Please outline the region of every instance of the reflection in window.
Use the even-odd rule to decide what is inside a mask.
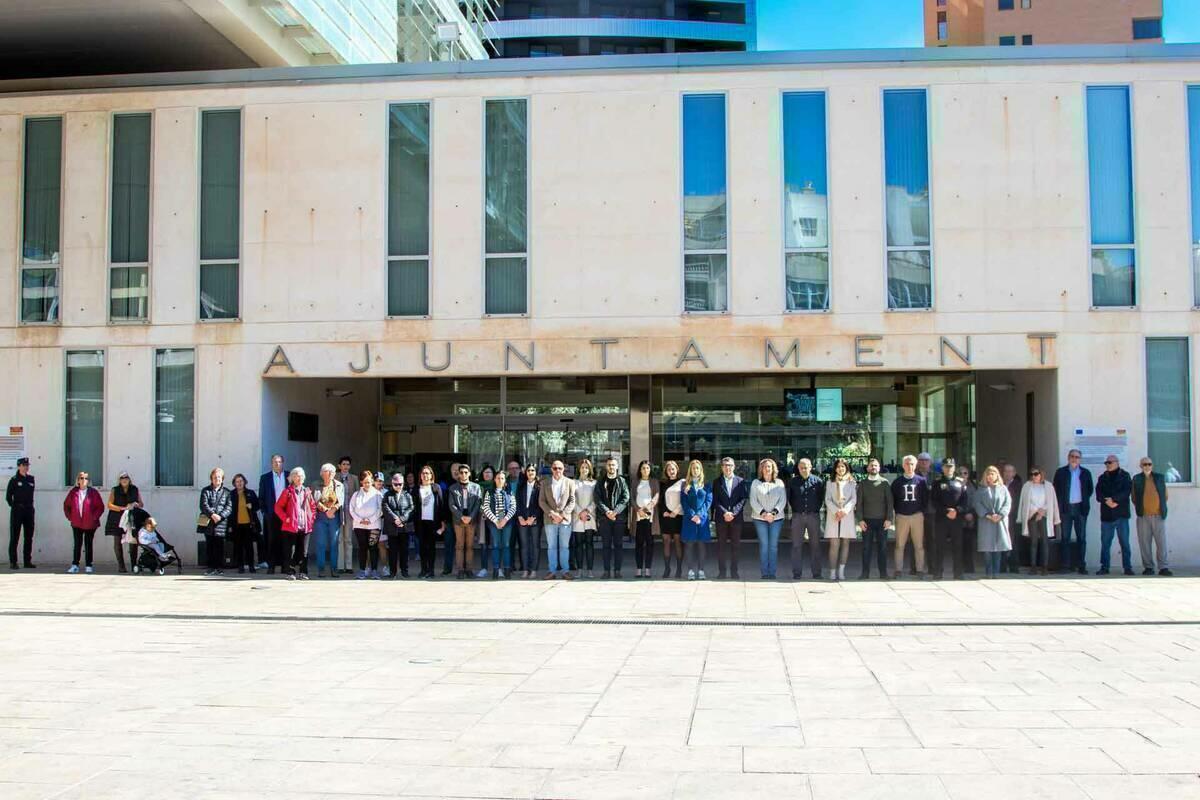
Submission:
[[[159,349],[155,355],[155,486],[193,486],[194,477],[195,353],[189,349]]]
[[[1146,343],[1147,385],[1148,452],[1154,463],[1155,471],[1163,473],[1168,482],[1191,482],[1191,416],[1189,340],[1185,337],[1148,339]]]
[[[236,319],[239,315],[240,199],[241,112],[237,110],[202,111],[201,120],[200,254],[200,316],[201,320]]]
[[[1129,92],[1126,86],[1095,86],[1087,88],[1087,127],[1092,257],[1092,306],[1097,307],[1131,307],[1136,305],[1135,244]]]
[[[931,240],[927,100],[925,89],[885,91],[883,100],[884,114],[886,220],[888,262],[888,300],[890,309],[918,309],[931,307]]]
[[[685,95],[683,99],[683,200],[685,312],[722,312],[727,310],[727,191],[725,97],[721,95]]]
[[[1193,304],[1200,308],[1200,86],[1193,86],[1188,88],[1189,142],[1191,209],[1192,263],[1194,292]]]
[[[821,92],[784,93],[783,105],[785,238],[786,299],[788,310],[828,310],[829,267],[828,190],[825,94]]]
[[[58,320],[59,310],[58,296],[60,256],[62,159],[62,118],[26,118],[25,129],[22,209],[23,213],[21,261],[22,265],[22,299],[21,322],[54,322]]]
[[[64,485],[74,485],[77,472],[87,472],[93,485],[103,486],[104,356],[104,352],[98,351],[66,352],[65,435],[66,451]]]
[[[425,103],[393,104],[389,109],[388,227],[388,281],[387,316],[423,316],[428,314],[429,279],[430,129],[429,104]]]
[[[527,104],[525,99],[486,100],[485,109],[485,314],[527,314],[527,171],[528,167]]]
[[[112,164],[110,214],[110,320],[147,320],[149,295],[148,288],[151,137],[151,115],[147,113],[114,115],[113,120]]]

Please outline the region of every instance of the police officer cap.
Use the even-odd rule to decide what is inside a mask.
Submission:
[[[17,466],[29,466],[31,461],[26,457],[22,457],[17,460]]]

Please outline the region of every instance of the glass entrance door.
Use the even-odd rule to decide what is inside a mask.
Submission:
[[[627,470],[630,448],[629,428],[626,420],[611,420],[604,422],[565,422],[553,419],[536,420],[522,419],[516,426],[505,430],[505,452],[523,465],[536,464],[540,472],[548,472],[550,463],[556,459],[564,460],[568,475],[574,476],[577,463],[585,458],[590,459],[597,467],[610,456],[617,457],[623,471]]]

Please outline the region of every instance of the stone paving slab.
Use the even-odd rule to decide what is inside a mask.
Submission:
[[[822,595],[836,595],[850,625],[812,625],[803,608],[816,584],[423,582],[297,582],[45,574],[0,575],[0,799],[227,798],[234,800],[397,797],[583,800],[618,798],[1017,798],[1167,800],[1200,798],[1200,622],[1181,619],[1196,612],[1200,578],[1104,580],[1043,579],[1040,590],[1001,580],[969,586],[969,603],[955,584],[819,585]],[[993,595],[1011,592],[1063,604],[1100,595],[1109,603],[1140,585],[1148,587],[1135,606],[1141,622],[1119,625],[1083,610],[1046,618],[1041,600],[1010,625],[1001,623]],[[739,594],[741,611],[706,622],[714,597]],[[587,622],[594,600],[619,617],[611,622]],[[655,616],[638,612],[649,596]]]

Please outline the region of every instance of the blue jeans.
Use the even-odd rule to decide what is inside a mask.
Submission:
[[[338,568],[340,529],[340,521],[339,517],[329,518],[322,514],[318,514],[315,521],[312,539],[314,540],[316,567],[319,573],[325,566],[327,562],[335,573]]]
[[[784,520],[779,518],[770,523],[755,519],[753,522],[759,544],[761,573],[763,577],[776,578],[778,547]]]
[[[996,552],[986,552],[982,553],[985,570],[985,576],[992,577],[999,575],[1002,559],[1008,555],[1008,552],[994,551]]]
[[[511,571],[512,563],[512,556],[511,539],[513,524],[512,519],[502,527],[498,527],[490,521],[486,521],[486,527],[491,539],[491,553],[492,569],[497,570],[502,569]]]
[[[1101,522],[1101,549],[1100,558],[1101,568],[1106,571],[1110,569],[1110,550],[1115,533],[1119,543],[1123,570],[1128,571],[1132,569],[1129,518],[1122,518],[1108,522]]]
[[[1074,568],[1085,569],[1087,508],[1086,503],[1070,504],[1061,519],[1060,570],[1068,570]],[[1075,544],[1072,550],[1072,528],[1075,532]]]
[[[569,548],[571,533],[571,526],[569,522],[565,522],[557,524],[546,522],[544,526],[547,544],[548,562],[550,573],[567,572],[569,565]]]

